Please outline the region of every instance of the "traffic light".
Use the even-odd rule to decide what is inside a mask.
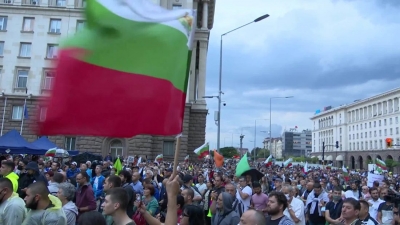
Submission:
[[[335,147],[338,148],[339,148],[339,141],[336,141],[336,143]]]
[[[385,139],[386,143],[386,148],[391,148],[393,144],[393,138],[387,138]]]

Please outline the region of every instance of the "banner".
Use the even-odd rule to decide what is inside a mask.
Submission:
[[[384,176],[382,175],[374,174],[372,173],[368,173],[368,181],[367,186],[371,188],[372,186],[373,188],[373,183],[374,181],[378,181],[380,183],[384,180]]]

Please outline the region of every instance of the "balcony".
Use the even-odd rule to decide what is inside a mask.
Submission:
[[[40,5],[39,0],[22,0],[21,4],[23,5],[30,6],[38,6]]]
[[[52,7],[66,7],[67,1],[68,0],[49,0],[49,6]]]
[[[13,4],[13,0],[0,0],[0,4],[8,4],[12,5]]]

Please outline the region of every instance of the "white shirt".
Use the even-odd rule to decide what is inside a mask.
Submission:
[[[197,184],[196,185],[197,189],[201,192],[199,193],[203,193],[203,190],[204,192],[207,188],[206,184],[204,183],[200,185],[199,183]]]
[[[289,210],[288,208],[285,209],[283,213],[286,216],[296,225],[305,225],[305,217],[304,212],[305,209],[303,201],[293,197],[291,202],[290,205],[290,206],[294,212],[296,217],[300,220],[298,223],[294,223],[294,222],[290,215]]]
[[[242,199],[239,193],[239,191],[236,192],[236,198],[242,201],[243,206],[244,208],[244,212],[248,210],[249,209],[252,193],[252,189],[248,186],[247,186],[242,189],[242,192],[248,194],[248,197],[246,199]]]
[[[370,216],[376,220],[377,220],[377,216],[379,205],[384,202],[383,200],[379,199],[376,201],[375,201],[372,199],[371,199],[367,202],[371,204],[372,204],[369,208],[369,212]]]

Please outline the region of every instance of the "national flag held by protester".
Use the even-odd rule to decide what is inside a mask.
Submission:
[[[175,135],[182,132],[192,44],[194,35],[195,13],[192,9],[167,10],[147,0],[114,1],[106,0],[92,0],[87,2],[85,11],[87,26],[73,36],[60,43],[54,88],[48,101],[42,104],[47,106],[46,119],[40,125],[38,133],[42,135],[81,135],[115,137],[132,137],[140,134],[157,135]]]
[[[347,168],[344,167],[344,164],[342,167],[343,176],[346,182],[347,181],[350,179],[349,174]]]
[[[266,166],[271,166],[273,161],[272,155],[270,155],[264,162],[265,165],[266,163]]]
[[[185,162],[189,162],[189,155],[187,155],[184,160]]]
[[[293,160],[294,159],[290,158],[284,162],[283,165],[284,168],[288,168],[288,167],[292,166],[292,162]]]
[[[308,170],[308,162],[306,162],[303,168],[303,173],[307,174]]]
[[[160,154],[156,156],[155,161],[155,162],[159,162],[163,160],[163,154]]]
[[[206,143],[204,144],[198,148],[194,150],[194,153],[197,154],[199,159],[206,157],[208,154],[209,156],[209,143]]]
[[[386,163],[378,158],[376,158],[375,162],[376,166],[381,168],[383,170],[387,170],[387,168]]]

